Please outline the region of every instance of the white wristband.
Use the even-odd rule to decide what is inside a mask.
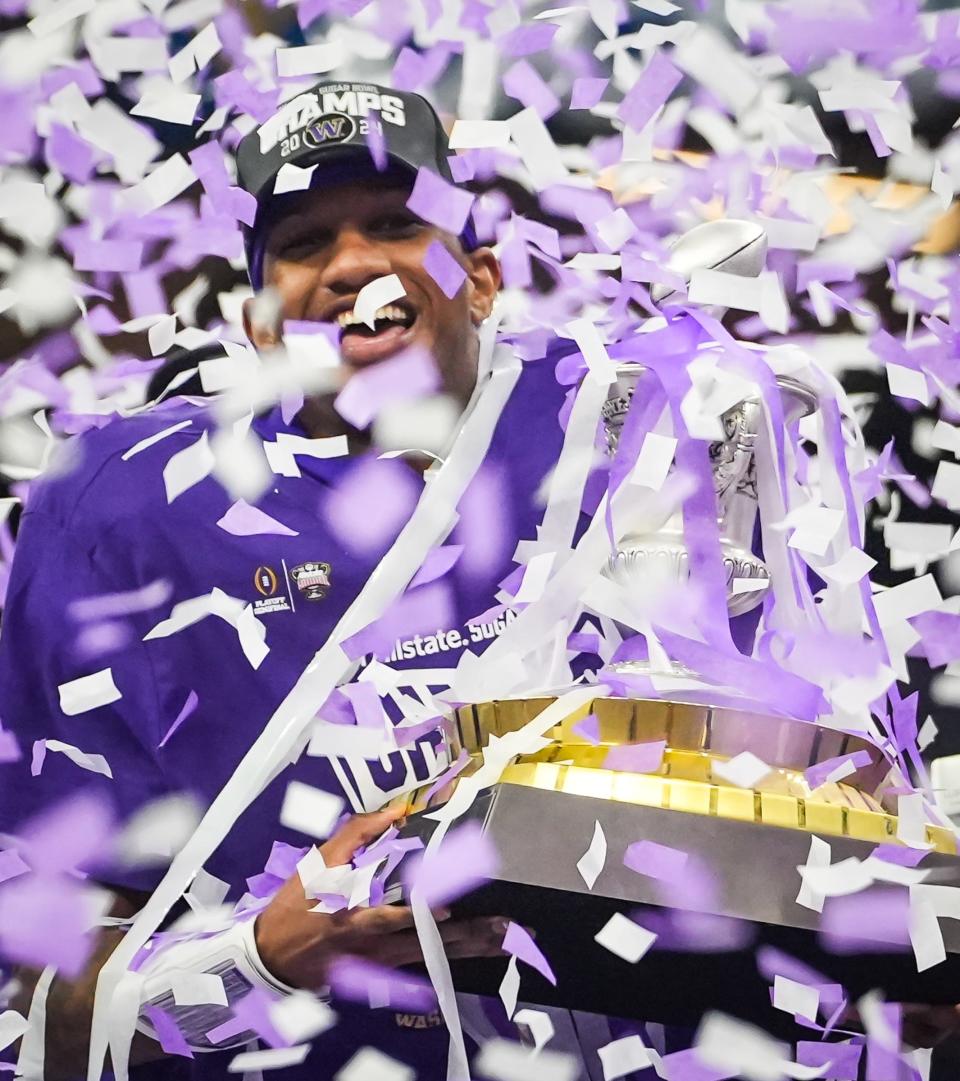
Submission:
[[[139,969],[144,978],[141,1005],[159,1008],[170,1016],[193,1051],[212,1051],[241,1046],[258,1035],[250,1030],[225,1034],[222,1040],[212,1041],[207,1034],[228,1024],[233,1017],[232,1005],[257,987],[275,996],[290,996],[296,989],[275,978],[265,967],[257,951],[254,932],[254,919],[249,919],[217,934],[203,938],[192,938],[159,947],[155,955],[148,958]],[[228,1005],[214,1002],[182,1005],[176,1002],[173,985],[174,977],[186,973],[202,973],[220,976]],[[147,1016],[142,1014],[137,1027],[156,1039],[156,1034]]]

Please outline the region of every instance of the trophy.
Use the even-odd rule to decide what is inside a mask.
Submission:
[[[675,664],[667,676],[683,676],[676,691],[658,699],[595,697],[548,731],[549,746],[508,763],[497,783],[483,790],[463,816],[480,822],[500,854],[497,877],[453,905],[459,914],[502,914],[533,929],[558,978],[555,987],[535,971],[524,972],[523,1000],[645,1020],[694,1024],[710,1008],[721,1008],[786,1036],[793,1032],[793,1019],[771,1005],[768,980],[758,971],[758,947],[771,946],[811,966],[855,996],[878,987],[897,1002],[956,1002],[960,980],[960,928],[950,920],[943,927],[947,961],[919,974],[908,939],[892,945],[865,932],[855,951],[836,950],[823,938],[820,912],[796,902],[813,834],[828,841],[833,863],[854,855],[864,860],[880,843],[897,844],[898,821],[880,802],[890,763],[868,739],[798,719],[760,712],[748,701],[711,705],[683,691],[697,676]],[[752,546],[758,515],[756,439],[764,418],[760,398],[746,397],[721,416],[722,437],[708,447],[730,616],[742,615],[761,602],[770,576]],[[673,247],[670,268],[688,278],[696,266],[755,276],[763,267],[766,237],[756,224],[729,220],[702,224]],[[642,589],[652,573],[681,582],[690,574],[680,513],[654,531],[621,535],[603,573],[626,590]],[[476,762],[490,739],[518,731],[556,699],[547,697],[490,701],[456,709],[448,743],[451,759],[467,751]],[[596,944],[595,937],[616,912],[657,930],[658,941],[635,969]],[[623,862],[630,845],[646,840],[683,853],[692,872],[674,887]],[[614,454],[643,368],[637,364],[620,365],[601,415],[608,450]],[[934,850],[922,863],[934,882],[960,882],[953,832],[928,823],[925,842]],[[651,772],[629,772],[604,766],[611,747],[663,741],[663,762]],[[453,961],[454,984],[461,990],[496,995],[503,966],[491,961]],[[787,424],[817,409],[815,391],[794,379],[776,379]],[[753,788],[738,787],[724,776],[724,763],[748,749],[771,769]],[[603,868],[590,887],[576,867],[599,823],[608,851]],[[812,788],[804,774],[811,766],[855,754],[857,769]],[[410,796],[408,830],[427,838],[434,826],[420,792]],[[651,661],[624,661],[618,669],[626,674],[650,675]],[[591,737],[577,726],[589,714],[597,720]],[[669,290],[660,289],[657,301],[669,302]]]

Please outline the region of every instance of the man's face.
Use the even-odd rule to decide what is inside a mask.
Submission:
[[[500,282],[499,265],[488,247],[466,254],[457,238],[421,220],[405,207],[410,188],[395,181],[374,178],[310,190],[295,198],[267,234],[263,262],[263,283],[279,291],[283,319],[331,322],[339,325],[341,359],[347,368],[357,370],[383,361],[409,349],[422,349],[435,359],[446,391],[464,402],[475,384],[478,346],[477,327],[489,313]],[[368,282],[396,273],[407,294],[382,310],[373,330],[352,318],[357,295]],[[468,277],[452,299],[448,299],[422,264],[433,241],[441,242],[464,268]],[[276,331],[247,324],[254,345],[265,348],[277,344]]]

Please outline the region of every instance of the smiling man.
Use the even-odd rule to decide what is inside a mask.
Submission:
[[[181,397],[77,437],[70,469],[35,485],[23,518],[0,641],[0,688],[5,724],[24,746],[81,748],[85,758],[54,752],[0,766],[0,832],[17,837],[31,864],[31,819],[65,805],[68,816],[102,805],[122,823],[151,800],[183,791],[208,806],[373,572],[424,489],[421,468],[379,458],[369,436],[338,415],[331,396],[316,396],[290,417],[280,405],[253,419],[251,428],[263,445],[348,434],[350,455],[293,457],[259,499],[254,524],[212,475],[184,487],[176,483],[178,455],[195,456],[217,429],[206,402]],[[284,320],[312,321],[335,329],[344,380],[411,352],[435,364],[440,390],[465,407],[483,369],[479,329],[490,313],[501,280],[495,255],[478,243],[464,209],[470,198],[451,184],[444,130],[425,98],[361,84],[325,84],[299,98],[244,141],[238,153],[239,181],[258,201],[256,220],[246,237],[251,282],[279,297],[279,317],[264,325],[246,308],[248,336],[260,350],[281,344]],[[389,828],[395,816],[380,810],[391,794],[431,779],[444,768],[437,730],[421,732],[375,759],[302,756],[273,778],[204,867],[233,903],[252,893],[254,905],[218,935],[156,938],[136,961],[144,979],[139,1027],[131,1058],[147,1076],[225,1078],[231,1057],[263,1030],[243,1007],[252,989],[276,1001],[326,986],[332,961],[347,955],[397,967],[420,957],[411,911],[403,905],[317,911],[295,867],[314,839],[280,820],[292,780],[343,801],[347,815],[320,851],[327,867],[342,866]],[[422,618],[393,627],[387,649],[393,667],[449,667],[503,630],[504,620],[468,623],[491,607],[519,539],[534,537],[539,514],[535,494],[560,450],[562,390],[547,361],[528,363],[504,410],[483,466],[463,498],[449,566],[437,581],[407,591]],[[368,1043],[415,1069],[421,1081],[444,1078],[446,1035],[436,1014],[377,1009],[335,998],[337,1024],[319,1036],[303,1064],[274,1076],[326,1081]],[[83,1073],[97,974],[122,932],[104,929],[86,966],[35,992],[46,1018],[46,1078],[69,1078]],[[80,868],[114,892],[114,916],[136,913],[162,878],[163,866],[107,853]],[[499,956],[505,927],[500,919],[455,921],[439,913],[441,933],[450,956]],[[6,927],[5,944],[21,967],[20,1009],[29,1009],[42,966],[64,963],[54,944],[29,939],[18,954],[17,935]],[[60,688],[107,669],[116,690],[77,715]],[[395,274],[404,291],[363,326],[354,310],[363,288]],[[176,978],[182,973],[216,975],[223,986],[208,1002],[179,1002]],[[445,292],[426,268],[438,244],[462,270],[462,284]],[[204,597],[206,617],[169,629],[174,605]],[[42,1039],[25,1040],[21,1073],[37,1076]],[[330,716],[354,722],[360,704],[341,691]],[[241,610],[266,638],[259,648],[238,633]],[[466,1028],[478,1039],[494,1033],[482,1008]]]

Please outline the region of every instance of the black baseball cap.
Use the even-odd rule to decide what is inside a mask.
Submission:
[[[238,185],[257,199],[258,207],[253,227],[243,227],[250,280],[256,289],[261,286],[263,225],[273,220],[270,205],[283,197],[274,195],[275,180],[286,163],[302,168],[318,165],[309,184],[311,189],[378,174],[368,139],[370,121],[380,120],[387,170],[406,180],[424,166],[449,182],[453,182],[448,159],[449,148],[445,131],[433,106],[422,96],[365,82],[323,82],[285,103],[275,115],[243,138],[237,150]],[[469,250],[478,245],[473,224],[469,218],[460,239]]]

